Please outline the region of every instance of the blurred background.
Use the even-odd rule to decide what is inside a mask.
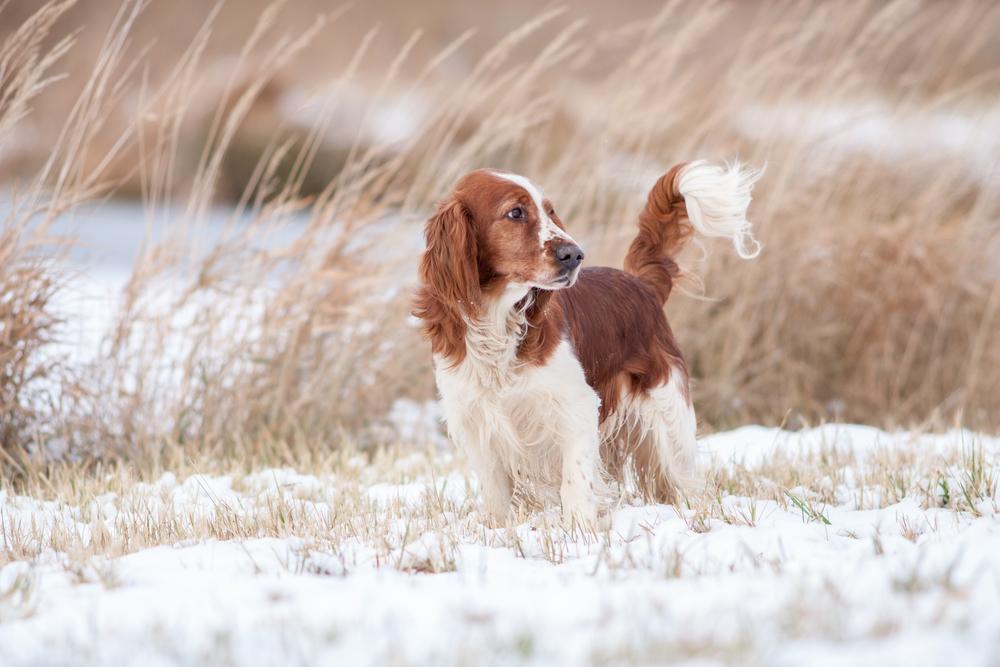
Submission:
[[[263,460],[324,458],[340,444],[427,443],[440,438],[428,349],[408,313],[424,220],[458,175],[488,165],[526,174],[543,186],[595,263],[619,266],[645,195],[657,176],[677,162],[701,158],[767,165],[750,212],[765,250],[755,262],[743,262],[723,243],[706,243],[681,258],[688,277],[666,308],[696,380],[695,400],[703,432],[750,422],[797,427],[833,419],[897,426],[996,428],[1000,419],[1000,172],[1000,7],[990,2],[575,2],[571,4],[377,1],[348,6],[316,1],[219,3],[113,0],[44,3],[15,0],[0,5],[0,295],[0,445],[15,460],[27,451],[163,462],[189,449]]]

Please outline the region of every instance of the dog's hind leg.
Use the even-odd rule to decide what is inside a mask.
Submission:
[[[633,398],[629,407],[628,427],[633,471],[638,488],[648,500],[670,503],[680,502],[687,493],[694,490],[697,482],[695,474],[695,460],[697,451],[695,414],[689,397],[686,375],[675,368],[667,382]]]

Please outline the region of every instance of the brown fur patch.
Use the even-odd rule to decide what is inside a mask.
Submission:
[[[639,217],[639,232],[631,244],[624,262],[625,271],[638,277],[654,291],[661,305],[666,303],[674,283],[680,272],[674,258],[694,232],[688,220],[685,201],[677,188],[677,179],[685,164],[678,164],[661,177],[649,192],[645,206]]]
[[[547,283],[554,279],[561,270],[555,258],[555,243],[538,244],[541,216],[530,194],[520,185],[498,177],[490,170],[477,170],[458,181],[450,198],[443,203],[425,226],[426,248],[419,268],[421,284],[416,293],[413,314],[423,321],[423,333],[431,341],[433,352],[444,357],[452,364],[459,364],[465,357],[465,317],[479,316],[486,300],[498,297],[509,283]],[[534,364],[544,363],[559,341],[562,328],[557,309],[550,309],[548,292],[537,290],[528,312],[529,330],[518,351],[519,358]],[[515,206],[522,209],[525,218],[514,221],[506,216]],[[562,222],[553,216],[553,222],[563,230]]]
[[[597,391],[602,401],[601,422],[614,411],[624,392],[637,394],[665,383],[670,377],[671,369],[677,369],[686,374],[686,367],[655,291],[639,278],[613,268],[598,267],[584,269],[574,287],[555,293],[568,326],[570,338],[583,367],[589,384]]]
[[[459,201],[453,199],[442,204],[435,215],[427,222],[425,230],[426,246],[419,269],[421,284],[417,291],[414,303],[414,315],[422,320],[424,334],[431,341],[433,353],[443,356],[454,364],[460,363],[465,356],[465,316],[474,317],[478,315],[482,293],[478,257],[478,245],[472,221],[467,210]]]

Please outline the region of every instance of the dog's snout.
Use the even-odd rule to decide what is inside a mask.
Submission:
[[[559,264],[567,271],[571,271],[581,264],[584,258],[584,254],[581,248],[574,244],[562,244],[555,248],[555,257]]]

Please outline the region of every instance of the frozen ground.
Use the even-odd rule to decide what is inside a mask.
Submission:
[[[147,484],[121,475],[61,490],[44,499],[0,493],[2,525],[0,583],[0,664],[396,665],[507,664],[568,665],[664,664],[889,665],[1000,665],[1000,440],[963,432],[940,435],[888,434],[865,427],[831,425],[798,434],[753,427],[707,437],[701,443],[709,490],[684,509],[625,503],[614,512],[612,530],[582,537],[564,534],[553,514],[538,515],[507,529],[490,530],[480,523],[474,504],[474,482],[440,449],[371,461],[350,457],[318,475],[279,470],[180,479],[169,472]]]

